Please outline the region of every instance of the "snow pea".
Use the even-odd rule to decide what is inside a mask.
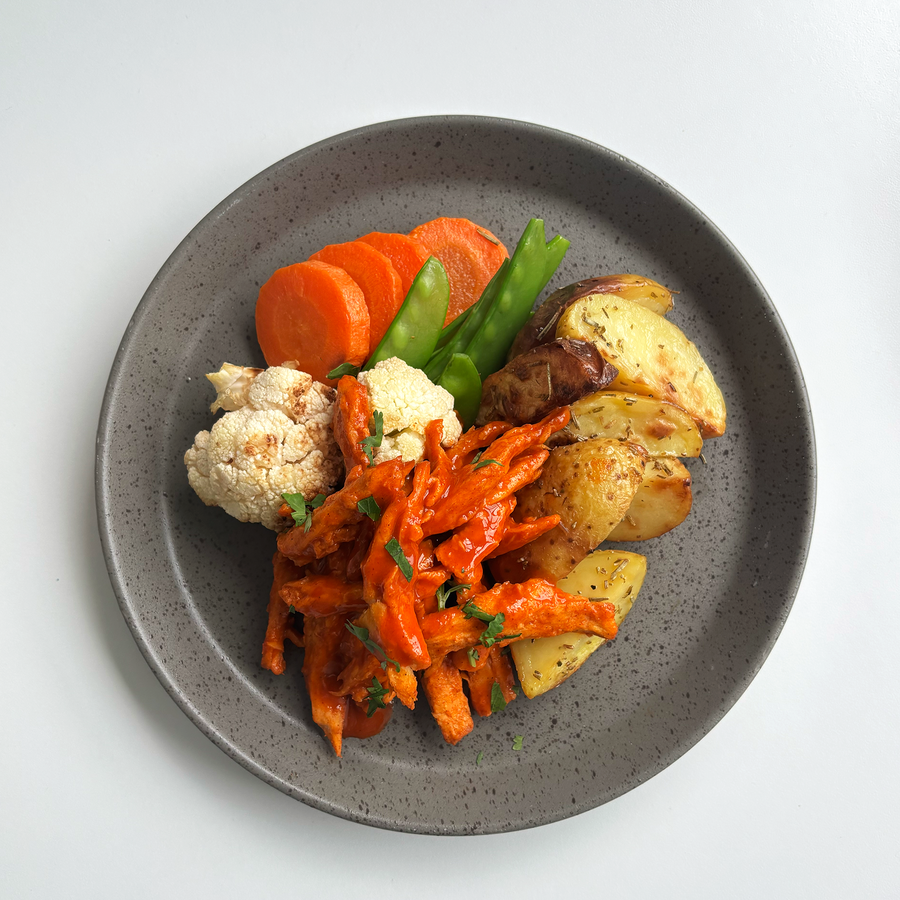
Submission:
[[[459,329],[465,322],[470,312],[471,307],[461,313],[446,326],[442,330],[441,335],[436,346],[436,351],[443,349],[455,335]]]
[[[464,348],[483,379],[503,366],[515,336],[531,315],[535,301],[559,265],[570,243],[559,235],[548,243],[545,239],[544,222],[533,218],[527,225],[498,287],[496,296],[479,325],[477,332]],[[469,321],[460,330],[468,331]]]
[[[465,353],[469,344],[477,333],[489,312],[509,265],[509,260],[504,260],[500,267],[486,286],[479,299],[465,314],[466,318],[445,343],[431,358],[424,370],[431,381],[437,384],[441,375],[454,353]]]
[[[482,382],[474,363],[466,354],[454,353],[441,374],[437,384],[447,390],[454,398],[454,407],[461,417],[464,429],[468,429],[474,422],[481,402]]]
[[[413,282],[397,314],[372,355],[362,369],[369,370],[379,362],[397,356],[413,368],[424,369],[440,338],[449,303],[449,282],[445,271],[439,260],[432,256],[426,260]]]

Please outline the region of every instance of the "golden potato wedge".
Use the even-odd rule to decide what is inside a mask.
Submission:
[[[554,436],[556,443],[599,437],[631,441],[644,447],[651,456],[679,457],[698,457],[702,451],[703,441],[698,428],[694,421],[685,411],[671,403],[645,396],[615,391],[602,391],[587,396],[571,404],[571,420],[568,426]]]
[[[491,571],[497,580],[519,582],[536,576],[554,582],[571,572],[578,563],[605,538],[624,516],[642,482],[646,451],[637,445],[616,440],[592,439],[552,450],[537,480],[517,493],[516,519],[559,514],[560,524],[525,546],[490,560]]]
[[[511,644],[511,652],[524,693],[529,699],[538,696],[557,686],[573,674],[595,650],[605,642],[604,638],[578,633],[567,633],[554,637],[522,640]],[[630,610],[643,583],[646,572],[646,558],[638,554],[617,550],[597,550],[590,554],[567,576],[558,582],[557,586],[569,593],[613,602],[616,608],[615,621],[620,625]]]
[[[684,409],[696,422],[703,438],[723,435],[726,423],[726,409],[722,394],[695,345],[672,323],[635,302],[616,295],[595,294],[574,302],[562,315],[557,326],[556,337],[593,341],[603,357],[618,369],[619,373],[609,388],[663,399]]]
[[[673,297],[672,292],[658,282],[643,276],[632,274],[622,274],[609,277],[618,281],[618,285],[614,289],[605,292],[633,301],[658,314],[663,316],[673,308]]]
[[[645,467],[643,481],[623,519],[607,536],[607,541],[639,541],[659,536],[673,529],[687,517],[692,505],[691,475],[678,459],[655,458],[649,460]]]
[[[660,284],[646,277],[632,274],[615,274],[587,279],[568,285],[555,291],[538,307],[532,317],[519,332],[510,349],[507,359],[511,360],[538,345],[554,340],[557,323],[563,312],[575,301],[593,294],[610,294],[623,297],[640,304],[662,316],[672,308],[672,292]]]

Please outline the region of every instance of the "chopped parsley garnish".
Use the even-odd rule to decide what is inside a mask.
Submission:
[[[474,667],[478,666],[479,658],[478,650],[474,647],[467,649],[467,654],[470,665]]]
[[[296,525],[304,527],[304,531],[308,531],[311,526],[312,520],[312,510],[319,507],[324,503],[326,496],[321,493],[317,495],[310,501],[306,501],[302,493],[291,494],[283,492],[282,497],[292,511],[291,515]]]
[[[446,608],[446,603],[453,593],[462,590],[471,588],[473,585],[466,584],[449,585],[449,582],[445,582],[437,588],[436,594],[438,609],[442,610]]]
[[[385,549],[394,560],[408,582],[412,580],[413,570],[411,565],[404,554],[402,549],[396,538],[391,538],[385,545]]]
[[[523,745],[524,735],[515,735],[513,741],[512,749],[515,751],[522,751]]]
[[[475,618],[486,623],[487,627],[479,638],[479,643],[488,648],[500,641],[520,637],[520,633],[512,634],[503,634],[502,630],[505,616],[502,612],[492,615],[480,609],[473,601],[469,601],[462,608],[466,619]]]
[[[483,622],[490,623],[496,617],[480,609],[475,603],[476,602],[470,600],[462,608],[465,619],[476,618]]]
[[[296,610],[292,603],[289,606],[289,613],[293,615],[294,614],[296,614]]]
[[[491,647],[497,640],[501,639],[503,624],[505,617],[503,613],[498,613],[487,625],[486,629],[483,631],[479,640],[486,647]]]
[[[502,690],[498,682],[495,681],[492,686],[491,691],[490,707],[492,713],[502,711],[508,706]]]
[[[476,470],[491,464],[497,465],[501,465],[500,461],[488,458],[489,459],[481,459],[484,450],[480,449],[475,455],[472,460],[473,470]]]
[[[345,362],[330,371],[327,375],[327,379],[337,379],[345,375],[351,375],[355,376],[360,372],[360,367],[347,362]]]
[[[362,514],[368,516],[373,522],[377,522],[381,518],[382,511],[374,497],[371,496],[358,501],[357,505],[358,511]]]
[[[383,413],[376,409],[373,413],[373,420],[375,430],[373,434],[359,442],[362,447],[365,454],[369,461],[370,466],[374,464],[374,449],[381,446],[383,439]]]
[[[479,751],[476,757],[476,766],[480,766],[483,759],[484,753],[483,751]]]
[[[385,652],[379,645],[369,638],[369,632],[367,628],[354,625],[348,621],[346,624],[347,629],[362,642],[369,651],[378,658],[383,657],[381,660],[381,669],[386,670],[388,662],[396,667],[397,673],[401,670],[398,662],[388,657]]]
[[[372,687],[367,687],[366,690],[368,694],[368,702],[367,717],[372,717],[377,710],[386,708],[383,698],[390,690],[382,686],[375,675],[372,680]]]

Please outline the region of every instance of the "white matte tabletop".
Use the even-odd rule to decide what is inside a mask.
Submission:
[[[898,897],[898,811],[900,804],[898,689],[900,494],[890,455],[900,442],[900,333],[896,309],[900,269],[900,6],[883,2],[702,2],[424,3],[53,2],[30,0],[0,9],[0,238],[4,404],[12,408],[0,441],[6,513],[0,518],[3,612],[0,637],[0,897],[331,897],[406,898],[609,896],[635,898]],[[715,729],[669,769],[621,798],[576,818],[528,831],[484,837],[442,838],[385,832],[317,812],[267,786],[216,748],[169,699],[139,652],[115,602],[100,550],[93,497],[94,438],[103,391],[117,345],[145,288],[178,242],[219,201],[256,172],[309,143],[366,123],[437,112],[494,115],[540,123],[587,137],[640,163],[686,195],[731,238],[766,286],[791,336],[807,380],[817,435],[819,484],[816,525],[805,577],[785,629],[757,679]]]

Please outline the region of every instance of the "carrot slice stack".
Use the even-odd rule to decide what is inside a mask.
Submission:
[[[372,232],[357,239],[359,241],[368,244],[388,258],[401,278],[404,297],[409,290],[413,281],[424,263],[430,255],[428,251],[423,245],[404,234],[394,233]]]
[[[488,230],[467,219],[442,217],[422,224],[409,233],[409,237],[423,245],[430,254],[438,258],[446,270],[450,286],[450,301],[445,325],[451,321],[477,301],[489,281],[508,254],[504,245]]]
[[[256,326],[258,340],[268,366],[279,365],[288,360],[297,360],[301,368],[318,381],[328,382],[327,373],[342,363],[361,364],[368,355],[370,339],[370,318],[363,291],[344,269],[322,262],[303,262],[278,269],[260,290],[256,307]]]
[[[374,351],[402,304],[405,294],[400,276],[388,258],[369,244],[358,241],[328,245],[310,257],[310,261],[317,261],[340,267],[361,287],[369,313],[368,356]]]

